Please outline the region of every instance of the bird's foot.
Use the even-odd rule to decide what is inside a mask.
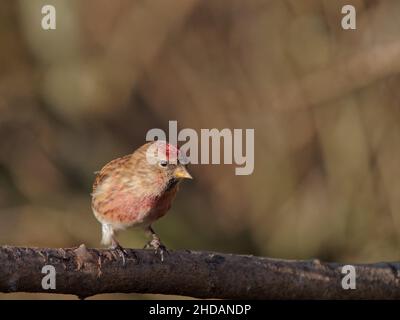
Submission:
[[[169,253],[166,247],[161,243],[160,239],[156,238],[154,238],[146,244],[144,248],[145,249],[154,249],[154,252],[157,256],[158,254],[162,263],[164,260],[164,252],[165,254],[169,254]]]
[[[112,246],[111,249],[118,254],[121,259],[122,257],[122,262],[123,266],[125,266],[126,260],[127,256],[128,258],[128,253],[121,245],[117,244],[116,244]]]

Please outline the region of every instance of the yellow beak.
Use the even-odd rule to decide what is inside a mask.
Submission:
[[[184,166],[179,166],[174,172],[174,177],[178,179],[193,179],[192,177]]]

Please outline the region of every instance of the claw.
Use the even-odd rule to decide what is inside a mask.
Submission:
[[[165,261],[164,260],[164,253],[169,254],[169,252],[165,246],[164,245],[160,245],[156,250],[155,248],[155,254],[158,255],[159,253],[161,262]]]
[[[115,250],[116,253],[118,253],[118,255],[122,258],[123,266],[125,266],[126,262],[125,256],[126,258],[128,255],[127,251],[121,246],[118,244],[110,248],[113,250]]]
[[[146,244],[144,248],[147,249],[154,249],[154,252],[155,254],[160,256],[160,259],[162,263],[164,260],[164,253],[169,254],[168,250],[167,249],[161,242],[158,238],[154,238]]]

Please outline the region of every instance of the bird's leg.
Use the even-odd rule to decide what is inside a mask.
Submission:
[[[102,244],[107,245],[109,245],[109,249],[113,250],[113,256],[115,257],[114,253],[116,253],[121,257],[123,261],[123,265],[125,265],[125,256],[127,256],[127,252],[126,251],[117,241],[115,231],[112,225],[103,223],[102,226]]]
[[[164,252],[167,253],[169,253],[168,252],[167,248],[163,245],[159,237],[154,231],[150,225],[146,230],[145,229],[147,235],[150,235],[152,239],[146,244],[144,248],[146,249],[148,248],[152,248],[155,250],[155,254],[159,254],[162,262],[164,259]]]
[[[112,235],[111,240],[111,244],[110,249],[115,250],[119,255],[122,259],[123,263],[123,266],[125,266],[125,257],[129,255],[128,254],[126,250],[121,246],[117,240],[116,241],[115,235]]]

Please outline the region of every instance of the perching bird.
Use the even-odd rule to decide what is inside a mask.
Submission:
[[[163,253],[166,249],[151,226],[153,222],[165,215],[169,209],[178,189],[179,183],[184,179],[192,179],[185,166],[186,160],[178,148],[164,141],[156,141],[145,144],[131,154],[114,160],[105,165],[97,175],[93,185],[92,202],[92,208],[95,216],[102,225],[102,244],[117,250],[124,260],[125,251],[119,244],[116,238],[116,232],[129,227],[138,226],[143,227],[147,233],[152,236],[146,247],[154,248],[161,256],[163,261]]]

